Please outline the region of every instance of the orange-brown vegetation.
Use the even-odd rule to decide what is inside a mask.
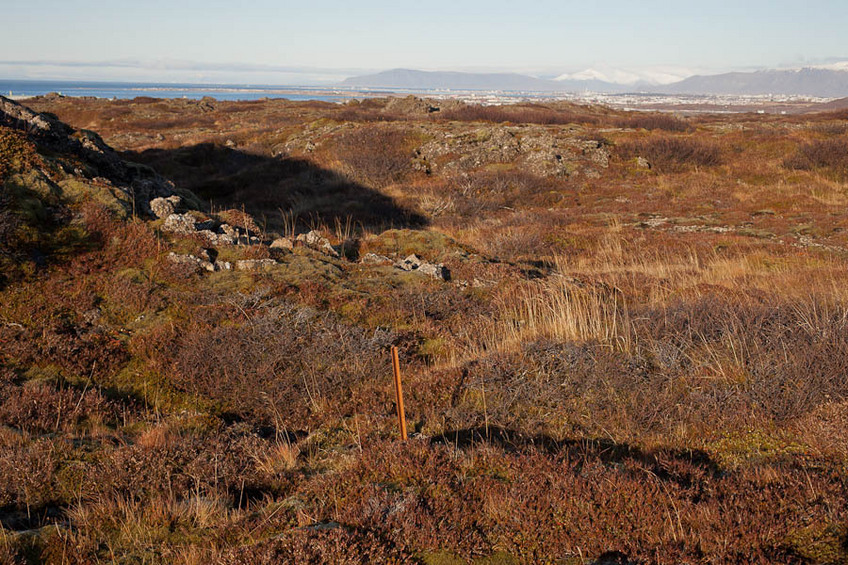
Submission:
[[[199,221],[214,217],[266,239],[318,230],[340,251],[338,258],[293,242],[290,249],[257,244],[216,245],[217,260],[275,259],[269,270],[208,272],[169,260],[169,253],[210,255],[207,239],[163,231],[161,220],[120,215],[83,191],[50,192],[44,179],[68,187],[61,156],[38,149],[22,133],[0,130],[0,161],[9,170],[0,197],[0,562],[5,563],[759,563],[845,563],[848,555],[848,232],[844,115],[721,115],[684,118],[560,104],[489,107],[447,105],[439,111],[403,112],[382,99],[346,105],[265,100],[247,103],[136,98],[130,101],[55,99],[26,102],[75,126],[95,129],[126,158],[143,163],[197,194]],[[397,440],[389,347],[400,347],[410,441]],[[386,265],[412,254],[450,268],[449,282]]]
[[[678,172],[688,167],[706,167],[718,165],[721,161],[721,150],[716,144],[689,137],[663,137],[650,137],[621,143],[619,147],[619,154],[624,158],[632,158],[641,157],[646,160],[651,168],[655,168],[660,172]]]

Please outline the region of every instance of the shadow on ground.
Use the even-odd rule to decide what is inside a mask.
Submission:
[[[530,449],[536,449],[552,455],[585,462],[600,461],[606,464],[621,464],[627,462],[632,462],[648,470],[658,478],[675,482],[685,487],[691,486],[692,477],[690,470],[711,477],[720,477],[722,472],[718,464],[705,451],[664,448],[648,451],[623,443],[618,443],[608,439],[570,439],[558,440],[546,435],[527,436],[516,431],[494,426],[453,430],[432,438],[430,442],[453,445],[462,450],[477,445],[488,444],[507,451],[521,452]]]
[[[270,230],[283,227],[282,213],[292,214],[302,223],[323,223],[332,227],[336,220],[374,229],[423,227],[427,222],[424,217],[399,205],[390,197],[353,181],[336,172],[319,167],[307,160],[290,158],[277,158],[253,154],[210,143],[172,149],[149,149],[142,152],[124,152],[123,157],[131,161],[146,164],[181,187],[189,189],[216,209],[242,207],[260,221],[264,220]]]

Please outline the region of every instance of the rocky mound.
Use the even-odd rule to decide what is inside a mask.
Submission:
[[[58,193],[73,199],[81,193],[97,194],[116,211],[122,209],[127,214],[153,214],[148,203],[154,198],[172,196],[175,192],[175,186],[148,167],[125,161],[95,132],[82,129],[76,130],[49,114],[36,112],[0,95],[0,126],[25,133],[27,138],[34,142],[46,165],[30,173],[37,176],[40,183],[48,185],[54,194]],[[92,190],[85,190],[87,184]]]

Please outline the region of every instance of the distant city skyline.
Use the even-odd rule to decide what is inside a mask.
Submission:
[[[350,76],[394,68],[524,73],[549,78],[586,71],[626,80],[670,81],[675,77],[739,70],[798,67],[848,59],[843,27],[848,20],[848,2],[831,0],[791,1],[630,2],[611,0],[603,3],[544,0],[522,4],[497,0],[401,4],[384,0],[301,2],[258,0],[246,5],[216,0],[152,1],[145,2],[80,0],[73,2],[45,0],[37,3],[15,2],[4,8],[5,29],[0,38],[0,78],[186,82],[228,82],[274,84],[331,84]]]

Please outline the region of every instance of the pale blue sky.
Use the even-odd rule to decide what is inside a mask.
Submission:
[[[411,2],[380,0],[317,1],[119,0],[35,0],[6,3],[0,45],[0,78],[138,78],[142,74],[156,80],[267,78],[307,75],[328,80],[357,72],[402,67],[435,70],[505,70],[552,75],[594,67],[636,68],[663,65],[707,71],[798,65],[848,57],[848,0],[739,1],[707,0],[700,2],[668,1],[579,0]],[[102,68],[64,64],[106,62],[121,63]]]

